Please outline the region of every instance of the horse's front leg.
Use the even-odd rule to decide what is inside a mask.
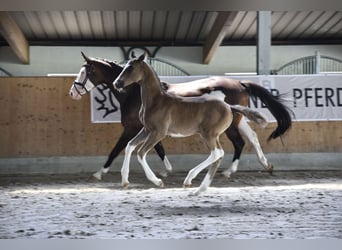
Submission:
[[[100,170],[93,174],[93,175],[96,179],[101,180],[102,178],[102,174],[104,174],[108,172],[109,168],[113,161],[127,145],[130,140],[139,132],[139,129],[138,129],[131,127],[125,127],[123,132],[120,137],[118,141],[112,150],[103,168],[100,169]]]
[[[125,149],[125,155],[123,163],[121,170],[122,180],[122,185],[124,188],[128,187],[129,183],[128,179],[129,173],[129,168],[131,155],[135,148],[143,142],[145,141],[147,135],[148,135],[146,130],[143,127],[138,134],[131,140],[128,143]]]
[[[156,177],[156,176],[149,166],[146,160],[147,153],[163,138],[166,136],[162,133],[158,133],[158,131],[153,131],[148,134],[148,135],[142,146],[139,149],[137,154],[139,163],[140,163],[143,168],[147,178],[156,185],[160,187],[164,187],[164,184],[162,180]]]

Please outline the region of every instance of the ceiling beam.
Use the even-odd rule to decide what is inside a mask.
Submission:
[[[235,18],[238,12],[222,11],[218,13],[211,30],[205,42],[203,49],[203,64],[209,64],[213,56],[217,49],[221,44],[226,34],[226,29],[231,25]]]
[[[4,38],[7,42],[15,54],[23,64],[29,64],[29,46],[27,41],[22,31],[8,12],[0,11],[0,33]]]

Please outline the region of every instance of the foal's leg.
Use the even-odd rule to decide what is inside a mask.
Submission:
[[[234,147],[234,155],[232,161],[232,163],[229,168],[222,172],[222,175],[226,176],[228,179],[231,175],[231,174],[237,171],[241,154],[245,143],[235,124],[232,124],[225,132],[227,136],[231,141]]]
[[[220,165],[224,156],[224,150],[223,150],[218,137],[217,137],[216,141],[215,152],[217,160],[213,163],[211,165],[206,175],[201,183],[200,187],[192,194],[196,195],[200,194],[200,193],[205,191],[210,185],[218,168]]]
[[[124,187],[128,187],[129,183],[128,178],[129,172],[129,168],[131,155],[135,148],[140,144],[145,141],[146,138],[148,134],[146,130],[143,127],[138,134],[131,140],[128,143],[125,149],[125,155],[121,171],[122,179],[122,186]]]
[[[258,139],[257,135],[255,131],[254,132],[243,117],[240,122],[238,128],[241,133],[248,139],[255,149],[258,157],[259,162],[260,162],[269,173],[272,173],[273,169],[273,168],[272,164],[268,163],[268,161],[263,152]]]
[[[151,150],[156,143],[165,137],[165,135],[159,133],[154,131],[153,131],[148,134],[148,135],[142,146],[139,149],[137,154],[139,163],[141,164],[143,168],[147,178],[156,185],[161,187],[165,186],[164,185],[163,181],[155,176],[155,175],[149,166],[146,160],[147,153]]]
[[[223,157],[224,153],[221,146],[216,144],[215,140],[217,139],[211,138],[207,140],[203,137],[206,141],[208,146],[211,151],[209,157],[198,165],[189,171],[187,176],[184,181],[183,186],[186,187],[190,187],[191,185],[192,179],[193,179],[204,169],[218,160]]]

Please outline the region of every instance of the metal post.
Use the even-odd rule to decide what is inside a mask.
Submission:
[[[316,57],[315,74],[320,74],[320,52],[318,51],[316,51],[315,54]]]
[[[258,11],[257,14],[257,74],[260,75],[269,75],[270,73],[270,62],[271,58],[270,54],[271,48],[271,11]]]

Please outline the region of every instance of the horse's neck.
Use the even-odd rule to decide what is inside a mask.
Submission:
[[[110,90],[113,94],[120,104],[120,106],[123,106],[124,102],[125,104],[128,97],[129,99],[130,93],[134,90],[133,86],[132,88],[126,88],[124,92],[120,92],[114,88],[113,82],[117,76],[121,73],[121,70],[120,69],[116,69],[112,66],[111,65],[111,69],[106,71],[105,74],[106,84],[109,88]],[[140,86],[136,86],[137,89]]]
[[[148,107],[153,104],[154,100],[159,100],[162,95],[162,90],[160,85],[160,81],[159,79],[153,70],[146,64],[144,66],[144,72],[145,70],[144,76],[141,82],[141,94],[142,104],[143,106]]]

